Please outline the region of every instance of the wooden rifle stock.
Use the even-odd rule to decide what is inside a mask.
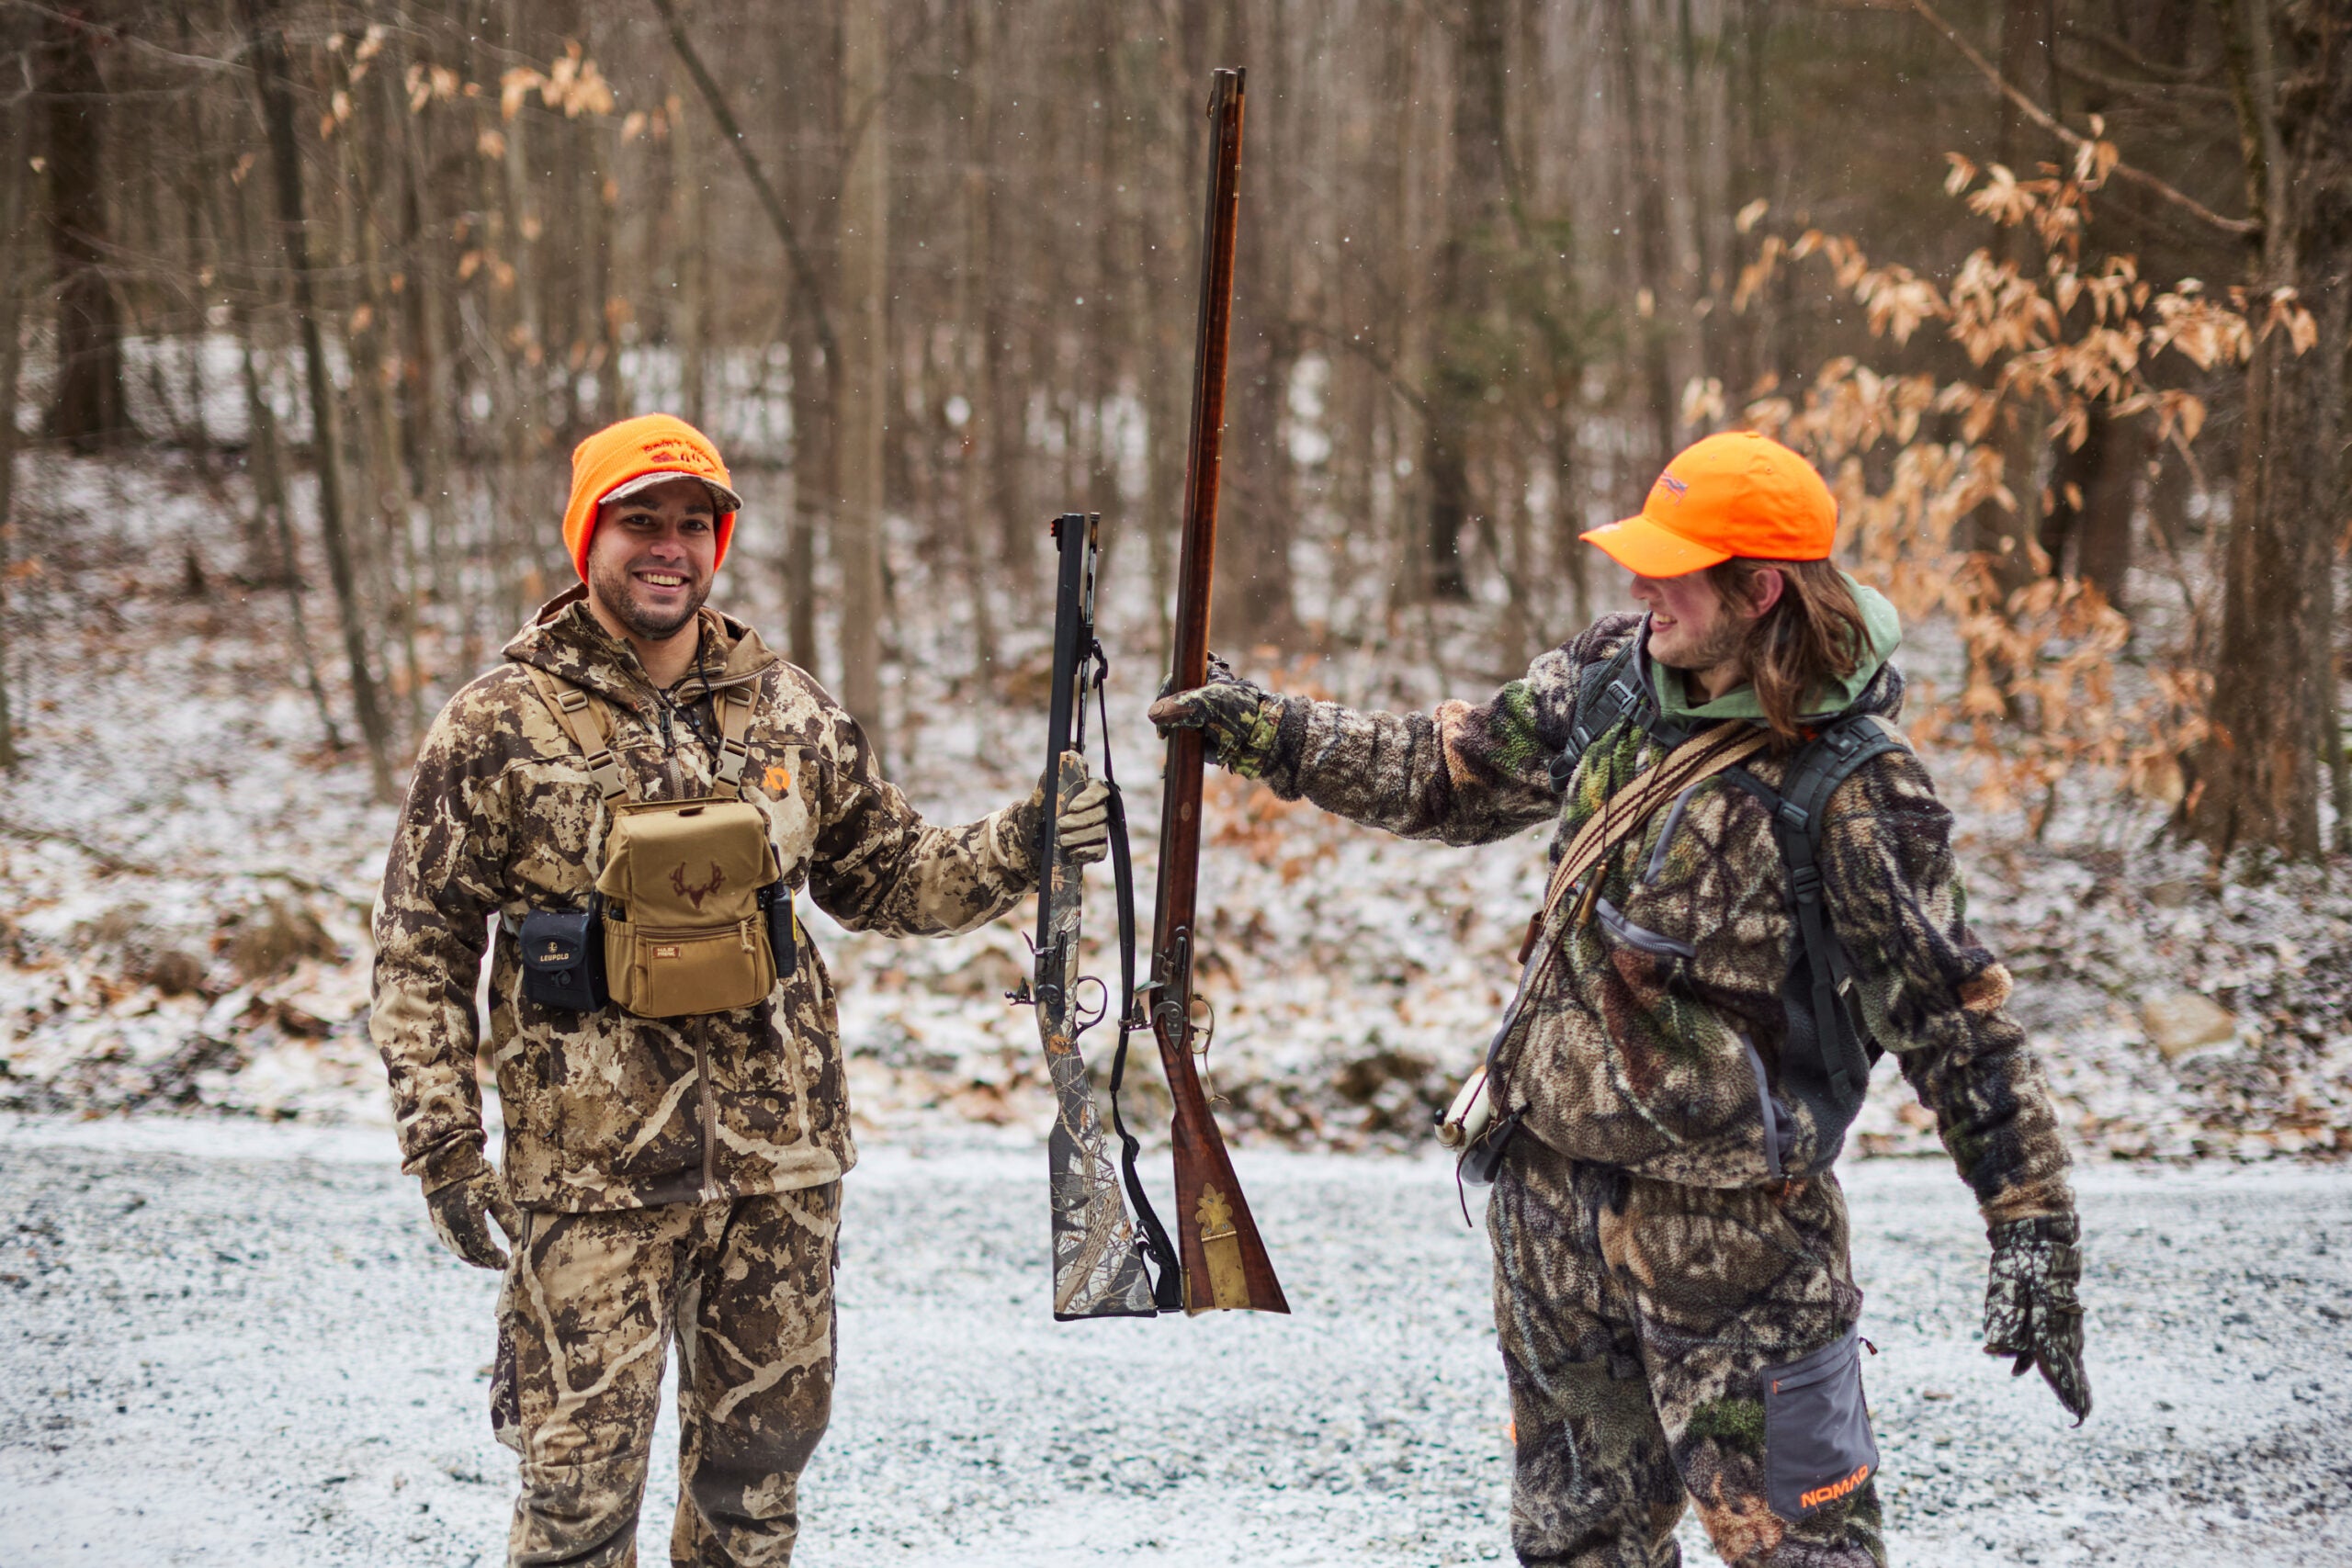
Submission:
[[[1168,741],[1150,982],[1150,1018],[1173,1103],[1175,1216],[1186,1310],[1242,1309],[1287,1313],[1287,1305],[1206,1100],[1193,1061],[1193,974],[1204,775],[1203,740],[1199,730],[1178,729]],[[1171,690],[1190,690],[1207,679],[1208,628],[1237,231],[1244,72],[1216,70],[1209,106],[1211,158],[1192,415],[1172,648]]]

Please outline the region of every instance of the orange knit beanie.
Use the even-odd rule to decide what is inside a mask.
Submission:
[[[716,565],[724,561],[741,498],[733,489],[725,465],[712,441],[686,422],[667,414],[650,414],[622,421],[587,437],[573,450],[571,490],[564,516],[563,536],[568,551],[583,582],[587,577],[587,559],[600,503],[639,480],[692,478],[702,480],[711,491],[718,513],[715,526]]]

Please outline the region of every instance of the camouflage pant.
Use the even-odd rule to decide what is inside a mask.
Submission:
[[[1834,1176],[1792,1184],[1779,1197],[1763,1189],[1708,1190],[1656,1182],[1565,1159],[1524,1137],[1497,1180],[1488,1210],[1498,1324],[1513,1405],[1516,1455],[1511,1518],[1513,1544],[1521,1563],[1598,1568],[1666,1568],[1681,1561],[1673,1532],[1690,1495],[1718,1552],[1736,1568],[1865,1568],[1884,1562],[1868,1428],[1850,1355],[1845,1359],[1844,1393],[1778,1393],[1807,1381],[1786,1364],[1838,1344],[1858,1319],[1861,1298],[1849,1275],[1846,1205]],[[1806,1436],[1788,1427],[1804,1399],[1843,1406],[1843,1456],[1798,1492],[1787,1481]],[[1778,1410],[1768,1427],[1766,1387],[1775,1372]],[[1768,1464],[1768,1430],[1779,1462]]]
[[[582,1213],[529,1213],[500,1298],[492,1416],[498,1438],[520,1455],[522,1487],[510,1533],[509,1562],[515,1568],[631,1568],[668,1338],[674,1334],[680,1350],[680,1493],[670,1555],[674,1564],[770,1568],[789,1562],[797,1530],[797,1482],[829,1421],[834,1360],[833,1264],[840,1188],[835,1184],[718,1202]]]

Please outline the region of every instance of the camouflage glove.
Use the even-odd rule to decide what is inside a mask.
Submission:
[[[1219,763],[1244,778],[1261,779],[1272,761],[1277,729],[1283,712],[1283,699],[1251,682],[1238,678],[1224,661],[1211,656],[1207,683],[1189,691],[1161,695],[1148,710],[1148,716],[1163,736],[1178,728],[1202,729],[1208,752]]]
[[[1084,759],[1072,751],[1064,756],[1076,761],[1080,776],[1086,780],[1071,798],[1069,807],[1058,814],[1056,824],[1056,845],[1069,863],[1080,865],[1095,863],[1108,856],[1109,786],[1089,777]],[[1037,828],[1049,791],[1057,784],[1053,772],[1045,773],[1022,806],[1024,842],[1035,843]]]
[[[478,1148],[468,1146],[448,1156],[425,1177],[425,1197],[433,1226],[442,1244],[467,1264],[488,1269],[503,1269],[510,1260],[492,1236],[487,1221],[493,1218],[511,1242],[523,1233],[520,1214],[504,1195],[502,1180]]]
[[[1059,851],[1070,863],[1083,865],[1102,862],[1109,852],[1110,790],[1102,781],[1089,778],[1057,818],[1057,839]]]
[[[2078,1222],[2070,1215],[2015,1221],[1992,1227],[1984,1333],[1985,1353],[2016,1358],[2011,1375],[2020,1376],[2036,1365],[2062,1404],[2081,1425],[2092,1406],[2084,1358],[2083,1314],[2075,1295],[2081,1271]]]

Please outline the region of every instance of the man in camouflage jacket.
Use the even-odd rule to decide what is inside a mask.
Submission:
[[[611,821],[580,750],[533,683],[535,669],[603,698],[613,725],[609,744],[636,800],[686,799],[712,793],[719,738],[713,694],[747,686],[754,693],[742,795],[761,810],[784,880],[846,927],[909,936],[964,932],[1002,914],[1035,886],[1041,795],[961,829],[927,826],[879,770],[861,728],[808,674],[770,654],[752,629],[701,604],[740,505],[709,442],[682,423],[650,415],[593,436],[577,453],[567,540],[585,582],[540,613],[504,649],[505,662],[461,689],[427,734],[388,864],[379,909],[372,1031],[389,1071],[407,1172],[421,1177],[436,1231],[469,1263],[505,1269],[492,1394],[493,1428],[522,1460],[509,1555],[513,1564],[630,1564],[668,1336],[681,1350],[682,1459],[673,1561],[698,1564],[785,1564],[797,1537],[797,1479],[827,1424],[833,1367],[832,1276],[841,1179],[854,1162],[832,983],[804,936],[797,964],[756,1007],[667,1020],[547,1007],[523,993],[514,931],[528,912],[586,906]],[[504,1126],[503,1175],[486,1163],[474,997],[486,942],[491,949],[490,1040]],[[1076,861],[1102,853],[1100,790],[1082,793],[1061,839]],[[511,1263],[488,1234],[492,1216],[514,1244]]]
[[[1846,1208],[1832,1168],[1856,1105],[1802,1091],[1785,999],[1799,937],[1789,876],[1762,795],[1723,773],[1660,806],[1571,893],[1556,963],[1539,953],[1494,1061],[1498,1112],[1519,1116],[1489,1205],[1498,1323],[1516,1416],[1513,1541],[1522,1562],[1634,1568],[1679,1561],[1672,1532],[1689,1495],[1726,1562],[1849,1567],[1883,1562],[1872,1440],[1861,1398]],[[1770,721],[1739,661],[1754,604],[1734,604],[1702,573],[1736,557],[1770,561],[1777,597],[1843,592],[1855,614],[1849,667],[1806,691],[1787,742],[1840,713],[1896,716],[1902,695],[1893,606],[1827,566],[1835,507],[1817,476],[1786,447],[1747,434],[1713,437],[1677,457],[1640,517],[1587,536],[1633,568],[1650,615],[1606,615],[1478,706],[1456,701],[1403,718],[1270,693],[1229,676],[1154,705],[1157,723],[1199,727],[1224,764],[1292,798],[1403,835],[1475,845],[1553,821],[1553,856],[1686,737],[1727,721]],[[1916,755],[1902,747],[1867,762],[1831,796],[1819,852],[1826,908],[1853,962],[1862,1018],[1916,1089],[1977,1201],[1993,1245],[1985,1348],[2041,1370],[2070,1413],[2085,1415],[2075,1210],[2052,1105],[2018,1026],[2004,1009],[2010,978],[1969,927],[1948,815]],[[1642,698],[1558,776],[1582,693],[1623,649]],[[1746,762],[1750,780],[1776,790],[1793,750],[1782,743]]]

